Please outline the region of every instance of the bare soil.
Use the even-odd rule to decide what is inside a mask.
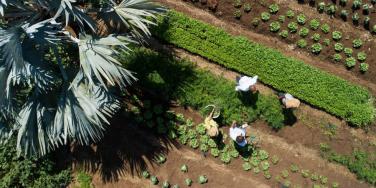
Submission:
[[[261,12],[268,12],[268,6],[275,1],[269,0],[264,0],[265,4],[259,3],[262,1],[243,1],[252,4],[253,10],[249,13],[244,13],[240,20],[234,18],[233,13],[235,10],[232,0],[219,0],[218,9],[214,12],[208,9],[206,4],[185,2],[180,0],[155,0],[166,6],[189,15],[194,18],[201,20],[210,24],[221,28],[234,35],[239,35],[244,36],[252,40],[278,50],[289,56],[302,60],[306,63],[321,69],[369,89],[376,96],[376,68],[375,70],[376,56],[372,51],[376,43],[372,36],[367,32],[350,28],[340,20],[331,19],[325,15],[320,15],[313,9],[306,5],[299,5],[296,1],[278,0],[280,7],[278,15],[272,15],[271,20],[265,23],[261,21],[259,26],[255,28],[251,26],[251,20],[256,17],[260,17]],[[314,18],[318,18],[321,23],[328,23],[331,27],[331,31],[337,30],[343,32],[343,37],[340,42],[347,47],[352,47],[352,40],[359,37],[365,41],[361,49],[354,49],[353,56],[355,57],[358,51],[366,51],[367,55],[367,63],[371,65],[368,72],[364,74],[358,71],[359,61],[356,67],[350,70],[346,69],[343,63],[333,63],[332,56],[335,52],[333,47],[335,43],[333,40],[328,48],[323,45],[323,50],[318,56],[310,53],[310,48],[303,50],[299,49],[295,44],[300,37],[298,34],[290,34],[288,39],[281,39],[277,33],[269,32],[269,25],[272,21],[277,20],[280,14],[284,14],[289,9],[306,14],[308,21]],[[320,33],[321,37],[321,41],[325,38],[331,39],[331,34],[322,34],[320,29],[314,32],[312,30],[306,38],[309,48],[313,41],[309,38],[315,33]],[[286,29],[289,19],[287,18],[281,29]],[[342,54],[344,60],[346,57]],[[306,27],[309,27],[306,22]]]

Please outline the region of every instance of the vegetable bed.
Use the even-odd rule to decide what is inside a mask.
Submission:
[[[330,113],[342,118],[351,124],[357,126],[363,126],[368,125],[373,122],[375,110],[374,108],[371,94],[364,88],[351,84],[349,82],[305,64],[301,61],[292,58],[286,57],[276,50],[268,48],[242,37],[231,36],[222,30],[199,21],[190,18],[180,13],[171,10],[166,17],[159,19],[159,26],[155,27],[153,32],[157,37],[194,53],[198,54],[226,67],[248,75],[258,75],[261,81],[279,90],[286,91],[315,106],[323,109]]]

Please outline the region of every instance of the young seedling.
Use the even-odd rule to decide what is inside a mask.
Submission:
[[[290,167],[291,172],[295,173],[299,171],[299,168],[296,164],[292,164]]]
[[[283,170],[281,173],[282,177],[286,179],[287,178],[289,177],[289,173],[288,170]]]
[[[184,164],[183,164],[180,169],[181,171],[185,173],[188,172],[188,166]]]
[[[278,163],[280,159],[277,157],[279,156],[273,155],[271,161],[272,159],[272,164],[274,165],[278,164]]]
[[[162,185],[162,188],[169,188],[170,186],[169,182],[168,181],[164,181]]]
[[[155,176],[151,176],[151,178],[150,179],[153,185],[157,185],[159,182],[158,178]]]
[[[200,175],[202,176],[199,176],[198,181],[200,184],[204,184],[208,182],[208,178],[204,175]]]
[[[147,171],[143,171],[142,174],[143,177],[147,179],[150,177],[150,173]]]
[[[187,186],[191,186],[193,182],[191,179],[187,178],[186,180],[185,178],[185,183]]]
[[[244,171],[248,171],[252,169],[252,165],[248,162],[244,162],[246,163],[243,163],[242,167]]]

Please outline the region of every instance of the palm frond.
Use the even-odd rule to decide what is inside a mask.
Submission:
[[[127,49],[128,42],[120,40],[122,37],[112,36],[112,35],[105,38],[98,39],[94,39],[89,35],[84,36],[82,35],[79,40],[79,51],[81,68],[84,75],[89,81],[94,86],[94,78],[100,82],[102,86],[106,88],[107,82],[111,85],[118,85],[124,88],[127,85],[131,83],[135,78],[131,72],[121,67],[121,63],[116,59],[119,55],[118,51],[111,47],[115,46],[119,46]]]
[[[108,117],[111,117],[113,114],[120,106],[119,102],[102,89],[99,87],[89,87],[81,82],[79,83],[73,83],[67,90],[63,91],[58,107],[54,122],[54,129],[52,133],[56,138],[60,138],[58,143],[54,144],[66,144],[70,139],[77,140],[80,144],[87,145],[92,141],[97,142],[102,138],[105,129],[104,124],[109,124]],[[83,78],[81,74],[77,76]]]
[[[120,4],[116,4],[116,3],[112,1],[112,7],[108,9],[103,9],[103,16],[105,20],[109,23],[115,19],[119,19],[137,38],[141,38],[146,35],[146,36],[150,36],[151,34],[148,28],[148,26],[157,24],[153,20],[159,14],[165,12],[165,9],[155,4],[148,0],[123,0]]]
[[[4,144],[10,139],[13,134],[13,130],[8,127],[5,123],[0,121],[0,144]]]

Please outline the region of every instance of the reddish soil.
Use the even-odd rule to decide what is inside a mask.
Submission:
[[[262,12],[268,12],[268,6],[276,1],[271,0],[257,1],[242,1],[249,2],[252,6],[252,10],[248,13],[244,13],[240,20],[234,18],[233,14],[236,9],[233,5],[233,0],[219,0],[218,9],[214,12],[209,10],[207,4],[193,3],[197,7],[203,9],[213,14],[219,19],[224,21],[226,25],[221,24],[208,16],[204,17],[197,10],[190,10],[194,7],[184,7],[177,2],[173,3],[168,0],[167,1],[157,0],[167,6],[189,14],[193,17],[197,18],[214,25],[221,27],[232,34],[245,36],[254,41],[260,42],[270,47],[276,48],[286,54],[301,59],[305,62],[339,76],[343,78],[359,84],[369,89],[376,95],[376,67],[376,55],[370,51],[376,46],[373,38],[368,32],[344,27],[342,21],[330,19],[328,16],[318,14],[316,10],[306,5],[300,5],[295,1],[277,0],[280,7],[278,14],[272,15],[270,20],[266,22],[261,21],[258,27],[251,26],[252,19],[260,16]],[[283,39],[276,33],[269,32],[269,24],[273,21],[277,21],[279,15],[285,14],[288,9],[294,10],[296,15],[301,12],[305,13],[307,17],[307,22],[313,18],[318,18],[322,24],[327,22],[331,27],[331,31],[337,30],[343,32],[343,37],[340,42],[346,47],[352,47],[352,39],[361,38],[364,42],[363,46],[359,49],[353,49],[354,58],[358,52],[363,51],[367,53],[367,58],[366,62],[370,65],[369,71],[364,74],[359,71],[359,61],[354,69],[347,70],[344,65],[345,54],[341,53],[343,57],[342,63],[334,63],[331,56],[336,53],[334,49],[335,42],[331,40],[331,44],[327,47],[323,45],[323,51],[318,55],[310,54],[310,46],[314,43],[310,38],[315,33],[319,33],[321,36],[320,44],[326,38],[331,39],[331,34],[323,34],[320,29],[314,31],[310,30],[310,34],[306,38],[308,45],[307,49],[300,49],[295,46],[296,42],[301,38],[298,33],[290,34],[287,39]],[[239,31],[239,28],[255,32],[270,38],[258,40],[259,37],[250,37],[251,34],[244,34],[247,32]],[[281,26],[281,30],[287,29],[287,24],[292,20],[287,18]],[[305,27],[309,27],[309,23],[305,23]],[[186,3],[191,4],[189,0]],[[295,15],[294,21],[297,20]]]

